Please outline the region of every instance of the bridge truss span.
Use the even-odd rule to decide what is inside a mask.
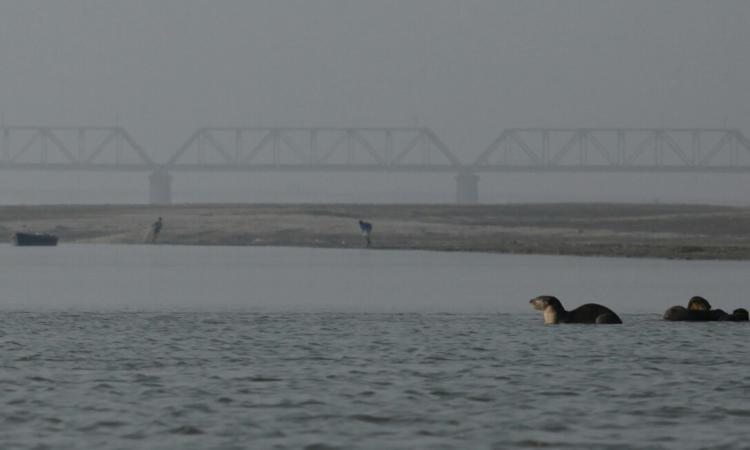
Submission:
[[[750,141],[737,129],[666,129],[628,128],[549,129],[541,128],[505,129],[479,157],[472,166],[473,171],[488,171],[509,172],[515,171],[636,172],[718,172],[737,173],[750,172]]]
[[[446,145],[429,128],[301,128],[257,127],[203,127],[194,132],[190,137],[169,159],[164,166],[167,170],[190,171],[356,171],[455,172],[462,165]]]
[[[352,172],[449,173],[455,175],[457,201],[464,203],[476,203],[479,197],[479,174],[491,172],[562,172],[729,173],[750,174],[750,140],[737,129],[619,128],[513,128],[504,130],[479,156],[472,164],[462,164],[448,147],[431,129],[423,127],[203,127],[198,129],[167,159],[152,159],[124,128],[116,126],[79,126],[73,127],[0,125],[0,170],[147,172],[151,199],[153,204],[170,203],[172,177],[175,172]]]
[[[94,170],[139,171],[149,170],[156,167],[156,163],[132,137],[126,130],[120,127],[100,127],[96,126],[76,127],[30,126],[0,126],[0,168],[38,170]]]

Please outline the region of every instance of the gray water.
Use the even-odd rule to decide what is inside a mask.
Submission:
[[[658,319],[665,308],[700,293],[724,310],[749,305],[742,291],[750,264],[743,262],[707,262],[418,252],[252,248],[66,245],[35,249],[0,246],[1,323],[0,332],[0,448],[613,448],[749,448],[750,384],[747,343],[750,327],[747,323],[666,323]],[[540,314],[530,311],[527,299],[541,293],[556,293],[567,306],[598,299],[622,314],[624,326],[543,326]]]

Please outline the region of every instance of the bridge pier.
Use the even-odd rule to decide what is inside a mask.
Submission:
[[[158,169],[149,176],[150,190],[150,204],[155,205],[164,205],[171,204],[171,185],[172,177],[165,169]]]
[[[469,171],[465,171],[458,174],[455,179],[457,184],[456,199],[457,203],[462,204],[474,204],[478,203],[479,199],[478,187],[479,181],[479,176],[474,173]]]

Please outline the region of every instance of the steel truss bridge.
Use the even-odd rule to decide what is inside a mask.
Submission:
[[[528,129],[507,129],[479,156],[472,166],[474,171],[553,171],[564,172],[568,171],[623,172],[701,172],[705,173],[724,172],[750,172],[750,142],[739,130],[729,129],[642,129],[638,128],[584,129],[551,129],[532,128]]]
[[[449,173],[456,174],[458,202],[471,203],[478,201],[478,174],[486,172],[619,172],[691,173],[750,173],[750,141],[738,130],[733,129],[559,128],[523,128],[505,129],[472,163],[462,163],[441,139],[429,128],[348,128],[204,127],[197,130],[163,162],[157,161],[122,127],[64,127],[0,126],[0,170],[149,172],[151,202],[158,204],[171,202],[171,172],[366,172]]]

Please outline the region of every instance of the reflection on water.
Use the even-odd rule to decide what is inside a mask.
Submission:
[[[53,249],[26,249],[0,245],[0,284],[3,288],[0,328],[0,447],[5,448],[395,448],[746,448],[750,387],[749,323],[667,323],[658,319],[665,307],[700,293],[725,310],[745,305],[741,284],[749,264],[439,253],[252,248],[64,245]],[[529,308],[528,298],[542,292],[555,293],[570,305],[595,298],[617,309],[626,324],[621,326],[543,325],[541,315]]]

